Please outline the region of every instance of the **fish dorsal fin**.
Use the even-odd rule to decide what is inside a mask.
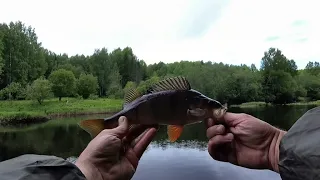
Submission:
[[[158,82],[153,85],[151,91],[152,93],[161,91],[170,90],[190,90],[191,88],[191,87],[188,81],[185,77],[179,76],[178,77],[174,77],[165,79]]]
[[[140,97],[140,93],[134,88],[130,88],[132,89],[129,89],[126,93],[124,97],[124,103],[123,107],[124,107],[129,103],[130,103],[136,99]]]

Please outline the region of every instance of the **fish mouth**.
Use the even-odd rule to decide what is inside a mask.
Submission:
[[[213,116],[215,119],[219,119],[223,117],[225,114],[227,110],[228,109],[224,106],[222,107],[217,109],[215,108],[212,110]]]

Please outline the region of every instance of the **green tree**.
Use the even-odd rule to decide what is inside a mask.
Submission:
[[[68,71],[64,69],[59,69],[52,72],[49,77],[49,81],[51,82],[52,86],[52,90],[55,96],[58,97],[59,97],[59,101],[61,101],[61,98],[70,96],[74,94],[76,85],[76,80],[74,75],[72,71]]]
[[[137,88],[137,84],[136,83],[132,81],[128,81],[125,86],[123,90],[125,94],[126,93],[131,89],[133,89]]]
[[[122,78],[120,74],[116,63],[112,63],[114,64],[111,67],[110,72],[108,78],[109,85],[108,83],[107,87],[108,85],[107,92],[108,97],[119,98],[123,97],[124,93],[122,88],[121,85],[121,78]]]
[[[27,98],[30,99],[35,100],[40,104],[42,104],[45,99],[48,98],[52,97],[53,95],[51,87],[51,83],[46,79],[43,77],[39,77],[41,78],[36,79],[31,85],[27,87]]]
[[[284,104],[295,101],[296,97],[295,96],[298,87],[293,77],[294,77],[298,74],[297,67],[293,60],[288,60],[282,53],[279,49],[271,48],[266,52],[265,51],[264,56],[262,59],[262,63],[261,67],[262,75],[263,79],[262,84],[265,100],[265,102],[271,102],[277,104]]]
[[[297,78],[297,82],[306,92],[306,93],[302,95],[308,96],[309,100],[316,100],[320,99],[320,77],[318,77],[309,73],[308,70],[304,73],[301,73]]]
[[[254,101],[258,101],[260,96],[259,92],[261,92],[260,76],[256,73],[250,72],[252,71],[248,68],[245,70],[241,70],[239,69],[232,73],[228,76],[225,78],[225,82],[223,86],[225,86],[225,91],[220,93],[224,95],[225,99],[224,101],[229,103],[232,104],[240,104],[246,102]],[[227,92],[229,93],[224,93]]]
[[[108,51],[106,48],[102,48],[101,50],[99,49],[95,50],[94,54],[90,57],[90,63],[91,71],[93,72],[92,74],[97,77],[99,85],[99,97],[104,96],[108,93],[107,92],[109,81],[109,76],[111,67],[110,66],[111,63],[110,62]]]
[[[148,66],[147,71],[147,75],[150,77],[154,75],[156,75],[160,77],[162,77],[166,75],[167,75],[167,65],[165,63],[161,62],[157,63],[156,63]]]
[[[134,53],[133,52],[132,48],[128,47],[124,48],[125,49],[118,48],[111,52],[110,57],[110,59],[114,62],[116,62],[121,76],[121,82],[122,88],[125,86],[128,81],[133,81],[137,83],[138,83],[143,80],[146,76],[146,65],[144,61],[138,59]]]
[[[285,104],[293,102],[296,100],[295,94],[298,89],[296,82],[289,73],[282,71],[271,71],[270,73],[270,77],[268,83],[273,85],[269,86],[268,85],[268,89],[269,93],[264,94],[267,101],[275,104]]]
[[[25,95],[23,88],[20,83],[14,82],[13,82],[6,87],[4,88],[0,91],[0,98],[4,100],[10,100],[14,99],[15,100],[20,99],[24,99]]]
[[[76,67],[73,65],[69,63],[65,63],[65,64],[58,66],[58,69],[64,69],[70,71],[72,71],[75,76],[75,78],[79,78],[80,74],[84,72],[83,71],[81,67],[80,66]]]
[[[161,79],[157,76],[152,76],[152,77],[144,81],[141,81],[138,86],[137,89],[137,90],[141,95],[147,93],[147,92],[149,89],[150,88],[151,88],[153,84],[159,82]]]
[[[97,78],[98,90],[98,96],[103,97],[118,98],[122,97],[131,83],[136,84],[139,91],[146,92],[148,88],[153,83],[164,78],[175,76],[185,76],[189,81],[192,87],[212,98],[231,104],[237,104],[250,101],[262,101],[283,104],[300,100],[315,100],[320,99],[320,63],[310,61],[303,70],[298,70],[295,61],[286,57],[279,49],[273,47],[264,52],[259,70],[254,64],[248,65],[233,65],[221,63],[183,60],[179,62],[169,63],[160,62],[149,65],[137,57],[131,47],[117,48],[110,52],[105,47],[94,50],[93,54],[88,56],[77,54],[70,57],[65,53],[58,54],[43,47],[36,34],[34,28],[19,21],[0,24],[0,99],[24,99],[26,86],[42,76],[52,82],[52,89],[56,97],[72,96],[78,92],[85,96],[87,93],[78,91],[75,87],[79,86],[73,79],[82,79],[81,74],[90,74]]]
[[[308,63],[305,68],[308,73],[312,75],[316,76],[320,75],[320,63],[316,61],[315,62],[311,62],[312,61],[308,62]]]
[[[71,56],[69,59],[69,63],[73,65],[73,66],[82,70],[83,72],[92,74],[93,73],[90,68],[89,60],[89,56],[79,55],[74,55],[76,56]]]
[[[2,79],[1,79],[3,71],[4,63],[3,55],[4,45],[3,40],[4,36],[4,32],[0,30],[0,84],[2,83]]]
[[[265,52],[264,51],[264,56],[262,59],[261,69],[264,74],[268,74],[271,71],[276,71],[280,70],[288,73],[292,76],[296,76],[298,72],[297,69],[297,67],[294,60],[289,60],[282,54],[281,50],[274,48],[269,48],[269,50]]]
[[[98,85],[98,81],[96,77],[95,77],[91,74],[81,74],[77,82],[77,88],[78,94],[82,96],[85,100],[86,99],[92,94],[96,94],[99,87]]]
[[[0,86],[4,87],[13,82],[19,83],[23,86],[25,86],[44,74],[47,68],[47,64],[45,60],[44,51],[37,39],[38,39],[34,29],[30,26],[27,27],[26,25],[19,21],[17,22],[10,22],[9,25],[5,24],[0,24],[0,33],[2,37],[2,57],[4,60],[4,66],[3,70],[4,72],[3,81]]]

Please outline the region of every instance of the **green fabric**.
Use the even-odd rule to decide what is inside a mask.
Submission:
[[[15,158],[4,161],[0,163],[0,180],[24,180],[28,179],[37,180],[48,180],[46,179],[55,180],[83,180],[86,178],[79,169],[74,164],[63,159],[58,157],[41,155],[26,154]]]

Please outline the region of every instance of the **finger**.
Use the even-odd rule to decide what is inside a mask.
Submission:
[[[125,116],[121,116],[118,120],[119,124],[118,127],[111,129],[107,129],[103,130],[103,133],[106,133],[114,135],[118,137],[119,138],[123,138],[127,133],[129,129],[129,125],[128,120]]]
[[[227,112],[220,120],[219,118],[219,122],[225,123],[228,126],[235,126],[237,123],[238,125],[238,123],[242,116],[242,113],[235,113]]]
[[[131,147],[136,147],[134,146],[138,143],[136,142],[139,142],[142,138],[150,129],[151,128],[147,129],[137,137],[131,141]]]
[[[137,168],[139,160],[146,149],[156,134],[157,130],[156,128],[151,128],[146,130],[144,130],[146,131],[139,136],[133,141],[137,141],[136,147],[135,145],[133,148],[133,149],[129,147],[126,153],[126,157],[135,169]]]
[[[132,125],[130,129],[128,134],[126,135],[125,140],[125,141],[130,142],[137,138],[139,136],[143,133],[149,128],[156,128],[159,126],[155,125]]]
[[[212,146],[215,146],[216,145],[225,143],[230,142],[234,139],[234,135],[232,133],[228,133],[224,135],[217,135],[213,137],[209,140],[209,144]]]
[[[208,138],[210,139],[217,135],[220,135],[225,134],[226,128],[225,130],[225,126],[221,125],[215,125],[213,126],[208,128],[206,133],[207,137]]]
[[[131,140],[131,147],[134,147],[137,143],[138,142],[143,138],[141,137],[145,137],[143,136],[151,129],[149,128],[154,128],[156,129],[156,133],[159,129],[159,125],[146,125],[148,126],[143,126],[145,127],[143,132],[135,138]]]
[[[134,154],[136,154],[133,149],[129,148],[126,153],[125,155],[128,160],[132,165],[134,168],[134,169],[138,169],[137,168],[139,162],[139,158]]]
[[[232,141],[234,138],[233,134],[232,133],[228,133],[225,135],[217,135],[210,139],[208,145],[208,151],[211,156],[216,159],[222,159],[218,157],[217,158],[217,154],[222,154],[225,152],[220,152],[218,151],[218,147],[224,144],[232,142]]]
[[[208,128],[214,125],[214,122],[212,118],[209,118],[205,120],[206,129],[207,128]]]
[[[156,130],[155,128],[151,128],[141,137],[140,141],[137,142],[134,148],[134,150],[136,154],[136,156],[140,159],[143,154],[148,146],[151,142],[155,136],[156,134]]]

